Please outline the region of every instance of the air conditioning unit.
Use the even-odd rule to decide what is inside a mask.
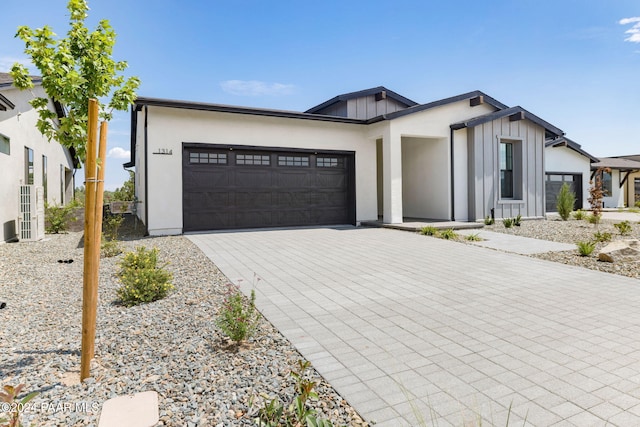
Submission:
[[[19,239],[22,241],[35,241],[43,239],[45,234],[44,215],[44,191],[43,187],[37,187],[33,185],[20,185],[20,216],[18,221],[19,227]]]

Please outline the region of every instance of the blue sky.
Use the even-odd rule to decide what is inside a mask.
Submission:
[[[403,1],[259,1],[89,0],[91,29],[99,19],[108,19],[118,35],[115,59],[129,61],[127,74],[140,76],[142,84],[138,94],[143,96],[302,111],[340,94],[382,85],[421,104],[478,89],[510,106],[520,105],[558,127],[590,153],[599,157],[640,153],[640,17],[640,3],[636,0],[581,0]],[[17,25],[51,26],[57,34],[64,35],[69,27],[65,0],[4,0],[0,17],[0,71],[6,71],[14,61],[25,61],[22,42],[14,38]],[[129,140],[129,114],[120,114],[110,123],[107,189],[114,189],[127,178],[120,164],[128,160]]]

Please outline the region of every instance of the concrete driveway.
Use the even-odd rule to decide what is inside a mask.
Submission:
[[[461,426],[467,423],[504,426],[510,409],[510,425],[521,425],[525,416],[529,425],[596,426],[640,426],[640,281],[632,279],[394,230],[361,228],[315,228],[202,234],[188,236],[234,282],[243,277],[245,291],[250,289],[254,273],[262,278],[257,289],[257,306],[266,316],[364,418],[384,426],[416,425]]]

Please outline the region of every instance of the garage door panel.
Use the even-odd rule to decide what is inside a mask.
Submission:
[[[272,187],[272,174],[270,170],[260,169],[250,166],[245,166],[240,169],[230,172],[230,174],[235,174],[235,180],[233,181],[233,185],[238,188],[251,188],[255,189],[262,188],[266,189]]]
[[[188,231],[241,228],[318,225],[353,224],[355,220],[355,199],[353,181],[353,155],[337,154],[316,154],[288,152],[282,153],[256,149],[247,150],[235,147],[232,151],[210,148],[204,147],[185,147],[183,161],[183,230]],[[208,163],[202,164],[201,157],[206,159]],[[197,158],[198,162],[190,161]]]
[[[582,174],[562,173],[548,173],[546,175],[545,187],[546,201],[545,206],[546,212],[557,212],[557,196],[565,183],[569,184],[570,191],[574,193],[576,197],[576,201],[574,205],[574,210],[582,208]]]

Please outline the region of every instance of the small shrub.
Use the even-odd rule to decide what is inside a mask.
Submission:
[[[46,201],[44,205],[45,211],[45,222],[46,224],[45,231],[50,234],[57,234],[66,232],[70,221],[74,221],[76,218],[71,216],[78,205],[78,204],[75,200],[65,205],[50,205]]]
[[[516,226],[520,227],[521,226],[521,222],[522,218],[521,215],[516,215],[518,216],[513,219],[513,225]]]
[[[316,410],[309,407],[309,400],[318,400],[318,394],[315,392],[316,382],[310,379],[306,373],[311,364],[307,361],[298,360],[298,370],[292,370],[291,375],[295,381],[294,387],[295,393],[290,404],[282,404],[277,398],[273,398],[264,404],[258,411],[258,416],[255,420],[256,424],[262,427],[297,426],[320,427],[333,427],[333,424],[328,420],[318,418]]]
[[[594,213],[587,215],[586,219],[590,224],[594,224],[596,225],[600,223],[601,215],[602,214],[592,214]]]
[[[510,218],[504,218],[502,221],[505,228],[512,228],[512,227],[514,223],[514,219]]]
[[[634,213],[640,213],[640,208],[636,207],[630,207],[628,210],[629,212]],[[637,201],[636,203],[638,203]]]
[[[428,236],[437,236],[438,234],[438,230],[436,227],[430,226],[425,226],[420,230],[420,234]]]
[[[257,329],[260,318],[260,314],[255,306],[255,290],[252,289],[250,298],[248,301],[237,287],[231,284],[227,284],[227,292],[222,306],[219,310],[215,323],[221,330],[226,335],[237,344],[253,336]]]
[[[26,404],[40,393],[34,392],[30,393],[20,400],[16,399],[25,386],[23,383],[17,386],[5,385],[0,393],[0,405],[2,409],[0,413],[0,426],[15,427],[21,427],[20,416],[23,410],[28,408]]]
[[[465,239],[469,241],[480,241],[484,240],[479,236],[479,233],[473,233],[466,236]]]
[[[489,216],[487,215],[484,220],[484,224],[487,225],[493,225],[495,222],[495,220]]]
[[[562,220],[565,221],[568,219],[574,206],[576,198],[574,193],[570,189],[569,184],[565,182],[562,186],[557,196],[556,201],[556,207],[559,214]]]
[[[620,223],[613,224],[623,236],[631,234],[632,230],[632,228],[629,221],[625,220]]]
[[[634,205],[636,208],[640,208],[640,200],[636,201]]]
[[[612,237],[611,233],[607,232],[603,232],[597,231],[599,232],[594,233],[594,241],[599,242],[606,242],[610,241]]]
[[[443,239],[450,240],[454,240],[458,239],[459,235],[452,229],[447,229],[442,231],[441,230],[439,237]]]
[[[119,242],[116,240],[110,240],[105,236],[103,234],[101,241],[101,247],[100,251],[101,253],[101,257],[106,258],[117,256],[123,252]]]
[[[103,232],[105,237],[109,240],[118,240],[118,235],[119,229],[122,224],[124,220],[123,215],[109,213],[103,217]]]
[[[122,285],[116,292],[122,303],[126,306],[131,306],[156,301],[163,298],[173,289],[173,285],[169,281],[172,280],[172,274],[164,269],[164,266],[158,267],[157,262],[158,249],[154,249],[148,250],[144,247],[138,247],[135,252],[129,252],[125,254],[119,265],[120,269],[118,276]]]
[[[578,211],[573,212],[573,215],[574,219],[578,220],[582,220],[585,219],[586,213],[581,209],[576,210]]]
[[[576,243],[580,256],[588,256],[594,251],[595,247],[595,242],[591,241],[580,241]]]

